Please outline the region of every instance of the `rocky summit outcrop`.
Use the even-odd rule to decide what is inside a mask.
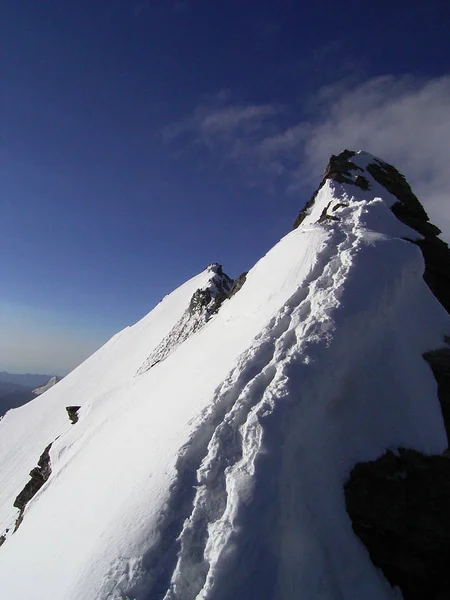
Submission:
[[[152,367],[164,360],[178,347],[192,335],[201,329],[218,311],[224,300],[228,298],[233,285],[233,280],[223,272],[222,266],[216,263],[212,263],[208,266],[211,276],[206,287],[196,290],[192,296],[188,307],[182,316],[169,333],[156,347],[138,371],[138,375],[143,373]]]
[[[310,211],[313,206],[317,196],[320,190],[329,178],[339,183],[353,184],[364,190],[369,189],[369,181],[360,173],[364,173],[363,169],[349,159],[357,153],[349,150],[345,150],[338,155],[332,155],[324,173],[323,177],[319,186],[311,198],[300,212],[294,222],[293,229],[296,229],[303,221]],[[326,213],[326,209],[321,217],[323,219]]]
[[[399,587],[405,600],[442,600],[450,598],[450,572],[447,567],[450,554],[450,452],[435,456],[425,456],[412,449],[399,448],[394,451],[388,451],[376,461],[356,464],[345,486],[345,498],[354,531],[365,545],[374,564],[381,569],[391,585]],[[330,179],[342,184],[352,184],[364,190],[370,189],[368,174],[398,200],[390,208],[397,218],[421,235],[420,239],[407,239],[420,247],[425,261],[424,280],[444,308],[450,313],[450,248],[438,237],[440,230],[430,222],[427,214],[404,177],[395,167],[375,158],[366,166],[366,172],[352,160],[356,153],[346,150],[337,156],[331,157],[319,189]],[[423,357],[429,364],[437,383],[439,399],[448,437],[450,438],[450,338],[446,336],[441,347],[425,353]],[[299,214],[293,227],[297,228],[313,208],[317,191]],[[319,223],[336,218],[325,208],[319,219]]]
[[[409,240],[418,245],[422,252],[425,263],[424,280],[444,307],[450,314],[450,250],[447,244],[438,237],[441,232],[438,227],[430,223],[428,215],[403,175],[393,166],[381,160],[374,158],[366,167],[367,172],[392,195],[398,200],[391,209],[397,218],[420,234],[423,239],[415,240]],[[294,223],[294,229],[298,227],[309,213],[314,203],[318,193],[328,179],[341,183],[354,185],[363,190],[369,189],[369,181],[364,173],[364,169],[351,160],[357,153],[350,150],[345,150],[338,155],[332,155],[318,189],[300,212]],[[325,210],[319,219],[322,221],[335,218]]]

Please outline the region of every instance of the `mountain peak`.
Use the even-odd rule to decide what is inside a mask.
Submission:
[[[234,283],[215,262],[164,298],[145,318],[121,332],[49,391],[19,409],[8,411],[0,423],[0,577],[4,597],[10,598],[177,600],[247,598],[293,600],[297,598],[392,600],[402,590],[405,599],[450,597],[447,562],[450,553],[449,472],[447,428],[450,432],[449,390],[450,350],[447,346],[450,318],[442,306],[448,301],[448,251],[402,176],[392,167],[367,153],[347,151],[331,158],[320,187],[295,227]]]
[[[369,153],[364,151],[354,151],[346,149],[337,155],[332,155],[325,170],[321,183],[309,202],[299,214],[294,224],[294,229],[300,225],[313,205],[318,192],[329,179],[337,183],[355,186],[364,191],[370,190],[375,182],[384,188],[395,199],[390,206],[398,218],[406,221],[420,227],[429,221],[428,216],[403,175],[393,166]],[[434,234],[440,233],[437,227],[430,225]],[[389,202],[388,198],[384,200]]]
[[[343,208],[348,197],[364,202],[366,211],[373,211],[376,207],[376,199],[381,200],[396,218],[408,228],[398,229],[397,235],[420,246],[425,263],[424,279],[446,310],[450,313],[450,250],[447,244],[438,237],[441,232],[438,227],[431,223],[426,212],[403,175],[392,165],[364,151],[357,152],[347,149],[337,155],[332,155],[326,168],[320,185],[309,201],[300,212],[294,224],[294,229],[305,223],[339,221],[339,209]],[[326,206],[317,207],[317,200],[322,189],[331,182],[336,188],[332,194],[333,202]],[[380,219],[372,219],[373,225],[379,233],[392,233],[395,228],[392,220],[384,219],[384,230]]]

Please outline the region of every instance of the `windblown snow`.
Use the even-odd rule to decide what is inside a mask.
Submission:
[[[191,327],[186,315],[196,290],[215,290],[218,274],[214,264],[163,299],[144,319],[118,334],[62,381],[28,404],[8,412],[0,423],[0,528],[6,539],[0,550],[1,596],[10,600],[254,600],[354,600],[384,600],[401,597],[372,565],[367,552],[354,534],[345,507],[343,484],[355,462],[375,459],[388,448],[409,447],[428,453],[443,452],[447,442],[433,375],[421,354],[440,345],[449,328],[449,317],[423,281],[423,260],[419,248],[406,240],[420,236],[395,218],[390,208],[396,200],[365,171],[370,190],[326,180],[302,226],[289,233],[250,270],[240,291]],[[50,444],[51,475],[26,507],[22,524],[12,533],[19,511],[12,506],[45,448]],[[81,406],[75,426],[68,419],[65,406]],[[373,157],[359,152],[352,160],[363,169]]]

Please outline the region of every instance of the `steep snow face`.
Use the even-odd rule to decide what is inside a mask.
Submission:
[[[0,577],[3,593],[9,600],[56,598],[60,600],[108,599],[165,600],[244,600],[353,599],[380,600],[400,597],[373,566],[364,547],[354,535],[345,508],[343,484],[355,462],[375,459],[388,448],[409,447],[427,453],[444,451],[447,441],[432,373],[421,354],[439,346],[450,329],[450,318],[422,280],[423,262],[419,248],[402,238],[415,239],[421,235],[398,221],[389,209],[396,201],[365,169],[369,156],[361,153],[354,157],[369,185],[366,190],[347,182],[325,181],[299,228],[288,234],[248,272],[244,286],[188,335],[170,335],[189,328],[186,313],[195,290],[208,288],[212,272],[206,271],[171,294],[141,322],[119,334],[67,378],[28,405],[8,413],[0,424],[2,527],[10,527],[18,513],[11,506],[45,447],[54,440],[50,453],[52,475],[27,506],[21,526],[0,548]],[[78,424],[70,426],[64,406],[81,405]],[[147,362],[158,347],[165,360]]]
[[[44,385],[34,389],[32,392],[35,395],[39,395],[45,392],[52,387],[57,383],[58,383],[59,379],[57,376],[52,376]]]
[[[13,507],[14,499],[28,481],[30,470],[35,467],[44,448],[58,437],[69,432],[71,427],[65,406],[83,406],[88,413],[93,400],[99,408],[103,397],[106,404],[109,393],[120,394],[120,390],[130,382],[137,370],[156,346],[170,331],[183,314],[196,290],[205,288],[213,275],[210,268],[188,281],[161,301],[152,311],[139,322],[117,334],[87,360],[55,386],[23,407],[9,411],[2,420],[0,436],[0,535],[7,529],[11,534],[18,512]]]

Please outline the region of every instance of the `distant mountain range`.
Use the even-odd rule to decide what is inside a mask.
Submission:
[[[58,377],[44,374],[15,374],[4,371],[0,373],[0,417],[6,413],[10,409],[19,407],[28,402],[48,389],[60,380]]]
[[[61,380],[58,376],[53,376],[49,378],[49,379],[45,384],[36,388],[32,391],[34,395],[40,395],[52,387]]]
[[[0,381],[13,383],[33,389],[43,385],[54,375],[44,374],[33,374],[11,373],[4,371],[0,373]]]

